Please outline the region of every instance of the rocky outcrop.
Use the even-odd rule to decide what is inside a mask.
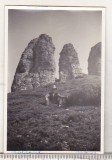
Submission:
[[[37,87],[42,85],[42,86],[50,83],[54,83],[55,81],[55,68],[54,53],[55,49],[54,45],[52,41],[52,38],[45,34],[43,34],[39,36],[39,38],[34,39],[30,42],[25,50],[22,55],[15,74],[11,89],[12,92],[20,90],[25,90],[37,88]]]
[[[59,78],[61,82],[65,82],[65,81],[73,79],[82,74],[82,73],[79,62],[78,55],[73,46],[70,42],[69,44],[65,44],[60,54],[59,65]]]
[[[101,75],[101,42],[97,43],[96,45],[92,47],[89,55],[88,62],[88,74],[91,75]]]

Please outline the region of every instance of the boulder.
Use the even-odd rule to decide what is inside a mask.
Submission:
[[[55,66],[54,53],[55,49],[54,45],[52,41],[52,38],[45,34],[43,34],[38,37],[40,38],[33,39],[28,45],[23,53],[21,57],[17,68],[15,74],[11,89],[12,92],[20,90],[23,90],[34,89],[40,86],[41,86],[55,82],[55,70],[56,70]]]
[[[88,62],[88,74],[91,75],[96,75],[100,76],[101,74],[101,42],[98,43],[94,46],[92,47],[89,55]]]
[[[70,42],[69,44],[65,44],[60,54],[59,63],[59,78],[61,82],[66,82],[67,80],[71,80],[76,78],[78,76],[82,74],[82,70],[81,70],[79,62],[78,55],[73,46]]]

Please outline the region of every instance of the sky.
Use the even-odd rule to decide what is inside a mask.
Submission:
[[[13,82],[15,72],[21,56],[28,44],[32,39],[39,37],[39,35],[44,33],[52,37],[53,44],[55,45],[55,56],[56,66],[57,72],[56,70],[56,75],[58,78],[58,67],[59,55],[64,45],[68,43],[72,43],[75,49],[78,54],[80,65],[82,69],[83,73],[88,73],[87,69],[88,67],[88,58],[91,48],[92,47],[99,42],[101,42],[102,22],[102,15],[101,11],[73,11],[65,10],[67,11],[61,10],[46,10],[48,11],[43,10],[39,11],[40,10],[25,10],[15,9],[11,9],[9,10],[8,11],[8,92],[12,91],[11,90],[12,80]]]

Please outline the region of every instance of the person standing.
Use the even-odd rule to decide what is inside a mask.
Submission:
[[[50,96],[48,92],[45,96],[45,102],[46,106],[49,106],[49,96]]]

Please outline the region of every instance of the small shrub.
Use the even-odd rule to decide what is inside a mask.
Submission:
[[[73,91],[72,92],[68,98],[67,101],[67,105],[100,105],[101,103],[101,90],[100,86],[98,87],[95,86],[91,84],[92,85],[86,85],[77,89]]]

